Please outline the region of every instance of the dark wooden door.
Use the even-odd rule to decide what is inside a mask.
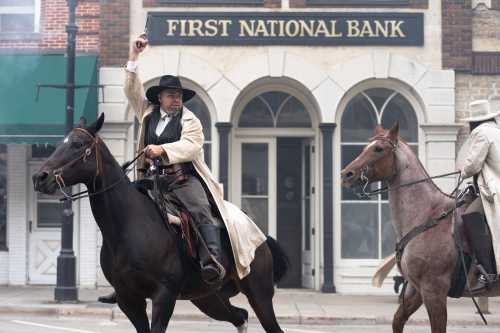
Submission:
[[[278,286],[282,288],[302,288],[302,218],[301,192],[302,178],[301,139],[293,138],[279,138],[277,142],[277,237],[279,242],[289,257],[291,262],[291,268],[288,274]]]

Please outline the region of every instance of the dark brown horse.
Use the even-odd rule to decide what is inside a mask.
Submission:
[[[341,175],[344,187],[351,187],[381,181],[387,181],[392,222],[399,241],[414,228],[434,219],[439,219],[442,214],[453,210],[456,200],[443,192],[430,180],[409,186],[401,185],[428,178],[428,174],[409,146],[399,138],[399,124],[387,131],[380,127],[375,128],[375,135],[357,158],[342,170]],[[447,298],[458,257],[458,253],[453,235],[454,214],[449,214],[433,228],[421,233],[410,241],[402,253],[400,264],[400,271],[409,284],[403,296],[404,300],[399,307],[393,319],[393,333],[401,333],[409,317],[424,303],[429,316],[432,333],[445,333],[447,325]],[[496,284],[485,296],[500,296],[500,287]],[[395,264],[394,259],[387,262],[385,269],[386,275]]]
[[[97,134],[105,120],[102,114],[97,122],[86,128],[73,130],[33,177],[35,190],[46,193],[54,193],[60,185],[70,186],[81,183],[85,184],[91,194],[90,199],[91,208],[104,240],[101,252],[101,266],[106,277],[116,291],[118,305],[140,333],[161,333],[166,331],[177,299],[188,299],[203,312],[216,320],[227,321],[237,327],[238,332],[247,332],[248,311],[231,305],[229,298],[241,292],[245,294],[266,332],[283,332],[276,320],[272,302],[275,283],[281,279],[287,270],[288,262],[285,255],[274,239],[269,237],[257,250],[251,266],[251,273],[243,279],[239,279],[234,266],[229,240],[227,236],[223,239],[225,256],[223,261],[228,273],[220,289],[215,290],[202,282],[198,265],[186,254],[181,237],[173,228],[167,228],[159,211],[154,202],[135,188]],[[151,298],[153,307],[151,327],[146,311],[146,298]]]

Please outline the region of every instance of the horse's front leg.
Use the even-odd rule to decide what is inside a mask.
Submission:
[[[164,333],[168,326],[169,321],[171,317],[176,303],[177,293],[170,290],[166,288],[161,288],[157,294],[152,298],[152,316],[151,333]]]
[[[125,289],[117,288],[117,302],[120,308],[125,314],[134,326],[137,332],[138,333],[150,333],[149,321],[146,310],[146,300],[140,296],[134,295],[130,293]]]

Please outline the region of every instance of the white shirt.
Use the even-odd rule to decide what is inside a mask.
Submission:
[[[161,117],[157,125],[155,132],[157,136],[159,136],[161,135],[168,124],[171,118],[172,117],[169,117],[167,113],[161,109],[160,108]]]

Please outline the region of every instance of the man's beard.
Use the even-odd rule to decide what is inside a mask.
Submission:
[[[166,113],[170,115],[174,115],[176,114],[182,110],[182,106],[173,106],[165,110]]]

